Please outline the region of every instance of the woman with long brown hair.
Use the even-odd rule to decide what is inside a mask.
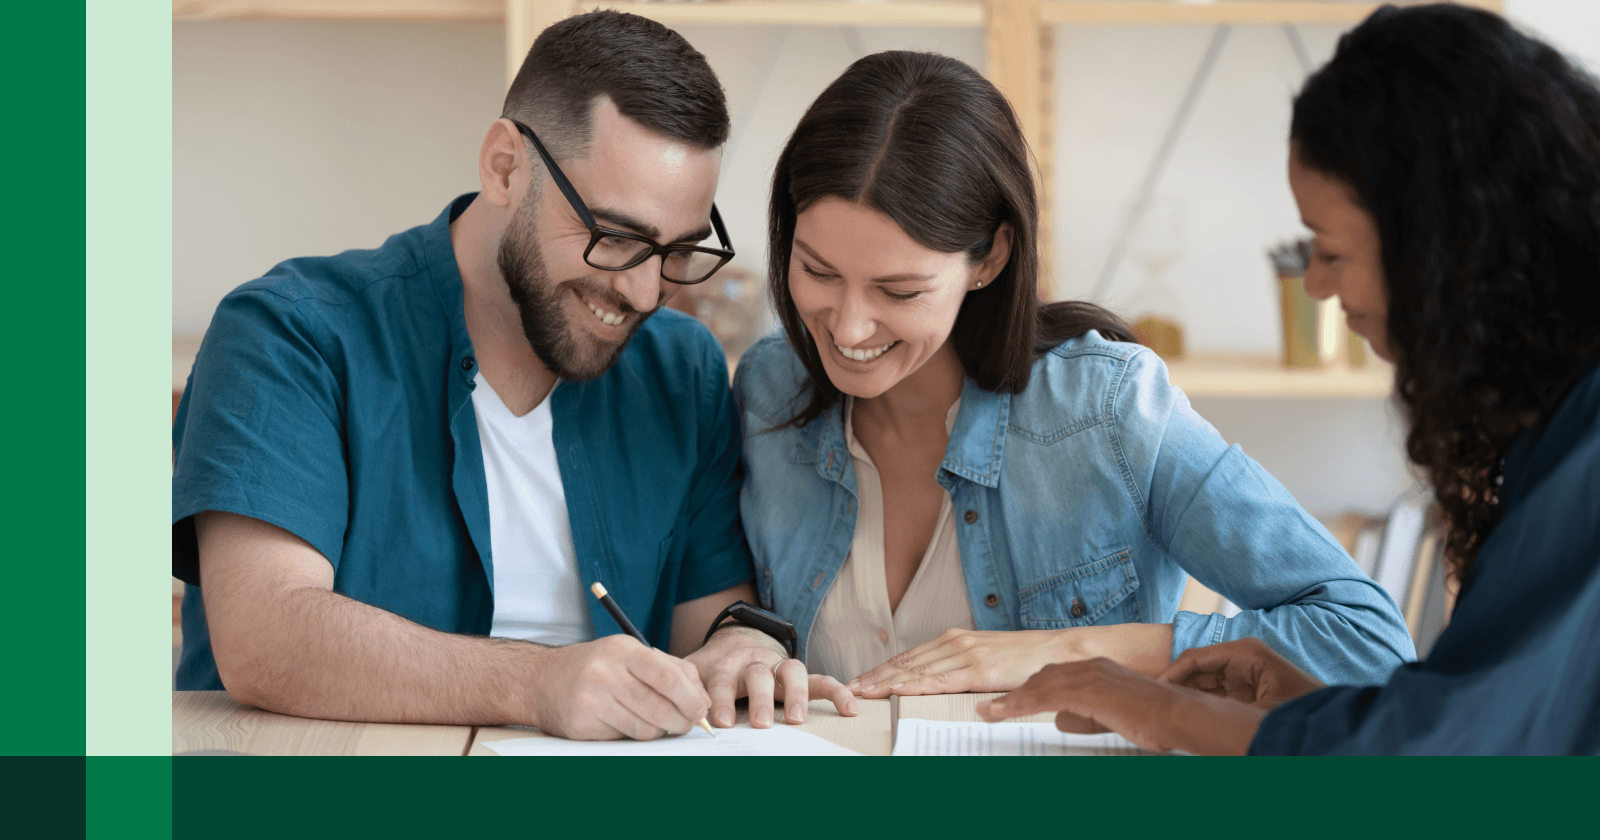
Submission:
[[[802,118],[776,165],[770,215],[770,291],[784,329],[744,354],[734,384],[742,415],[747,473],[740,504],[763,603],[794,622],[808,670],[839,678],[863,696],[1013,689],[1047,663],[1106,656],[1153,675],[1184,649],[1242,637],[1265,637],[1311,672],[1333,679],[1378,679],[1414,654],[1395,604],[1273,478],[1196,414],[1155,355],[1134,343],[1121,319],[1085,302],[1040,303],[1037,294],[1037,205],[1026,146],[1005,98],[973,68],[941,55],[892,51],[862,58],[825,90]],[[1187,572],[1243,608],[1236,616],[1177,611]]]
[[[1306,288],[1321,297],[1338,294],[1352,327],[1396,365],[1396,394],[1410,424],[1407,453],[1431,483],[1448,526],[1447,558],[1460,590],[1450,622],[1424,662],[1407,665],[1381,683],[1327,687],[1260,642],[1249,640],[1188,651],[1155,680],[1105,661],[1050,666],[986,710],[992,720],[1054,709],[1059,727],[1077,732],[1111,728],[1146,746],[1222,753],[1600,753],[1600,247],[1600,88],[1554,50],[1486,11],[1441,5],[1379,12],[1342,38],[1333,59],[1309,80],[1293,106],[1289,179],[1303,218],[1316,237]]]

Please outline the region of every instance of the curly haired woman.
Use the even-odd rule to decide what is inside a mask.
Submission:
[[[990,720],[1056,710],[1058,727],[1074,731],[1115,730],[1146,746],[1209,753],[1600,753],[1600,366],[1600,88],[1555,51],[1485,11],[1444,5],[1377,12],[1341,40],[1333,60],[1310,79],[1293,106],[1289,179],[1303,218],[1316,237],[1306,288],[1322,298],[1338,293],[1352,328],[1396,366],[1396,394],[1409,422],[1407,453],[1431,482],[1450,529],[1446,556],[1460,589],[1452,620],[1425,661],[1400,667],[1384,685],[1325,687],[1255,639],[1187,651],[1154,680],[1104,660],[1049,666],[1018,690],[981,709]]]

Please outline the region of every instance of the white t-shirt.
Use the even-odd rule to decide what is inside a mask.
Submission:
[[[548,395],[536,408],[520,418],[513,415],[479,372],[472,395],[482,449],[488,495],[493,578],[494,610],[490,635],[526,640],[549,645],[563,645],[595,639],[579,569],[552,435],[553,421]]]

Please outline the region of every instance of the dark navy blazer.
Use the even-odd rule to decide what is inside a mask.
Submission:
[[[1522,437],[1505,460],[1504,476],[1505,513],[1475,560],[1448,625],[1425,661],[1399,667],[1384,686],[1326,688],[1285,704],[1265,718],[1250,751],[1255,754],[1600,754],[1600,369],[1592,369],[1565,398],[1547,425]]]

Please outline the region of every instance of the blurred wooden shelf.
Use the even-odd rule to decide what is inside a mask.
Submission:
[[[1122,2],[1103,2],[1068,0],[1047,0],[1041,4],[1041,22],[1048,24],[1317,24],[1352,25],[1362,20],[1383,4],[1374,2],[1345,2],[1339,0],[1222,0],[1215,2],[1173,2],[1169,0],[1126,0]],[[1461,4],[1501,11],[1502,0],[1455,0]],[[1414,5],[1403,1],[1395,5]]]
[[[631,2],[626,0],[580,0],[571,4],[572,10],[581,12],[604,8],[622,9],[669,24],[913,25],[930,26],[982,26],[987,4],[978,0],[710,0],[702,2]],[[1168,0],[1124,0],[1118,3],[1095,0],[1047,0],[1040,4],[1040,22],[1047,24],[1355,24],[1382,4],[1333,0],[1219,0],[1211,3]],[[507,16],[507,0],[173,0],[174,20],[255,19],[410,20],[503,22]],[[1504,0],[1457,0],[1462,3],[1501,12]]]
[[[839,25],[980,26],[984,20],[984,4],[967,0],[931,0],[924,2],[909,0],[804,0],[798,3],[779,0],[708,0],[704,2],[629,2],[625,0],[586,0],[576,4],[579,11],[610,9],[630,12],[668,24],[748,24]]]
[[[608,8],[627,11],[668,24],[755,24],[979,26],[983,21],[983,4],[974,0],[871,0],[862,3],[843,0],[788,2],[781,0],[709,0],[705,2],[630,2],[626,0],[580,0],[569,5],[573,13]],[[174,20],[263,19],[379,20],[419,20],[504,22],[507,17],[507,0],[173,0]]]
[[[408,20],[504,22],[506,6],[505,0],[173,0],[173,20],[251,19],[256,20],[290,19],[313,20]]]
[[[1392,390],[1393,367],[1370,357],[1362,367],[1334,366],[1311,369],[1284,368],[1278,356],[1261,354],[1191,354],[1184,359],[1167,362],[1171,381],[1192,397],[1288,398],[1292,399],[1345,398],[1383,399],[1389,396]]]

